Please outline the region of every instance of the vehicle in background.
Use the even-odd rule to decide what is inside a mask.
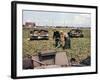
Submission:
[[[35,29],[32,31],[30,31],[30,40],[48,40],[49,39],[48,34],[48,30],[42,29]]]
[[[69,37],[74,38],[79,38],[80,36],[80,38],[84,37],[82,30],[78,29],[73,29],[68,32]]]

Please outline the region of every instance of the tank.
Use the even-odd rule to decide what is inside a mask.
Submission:
[[[82,30],[78,29],[73,29],[68,32],[69,37],[74,38],[83,38],[84,36]]]

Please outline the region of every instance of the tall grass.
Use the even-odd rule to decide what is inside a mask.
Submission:
[[[37,40],[31,41],[27,39],[30,37],[30,30],[31,30],[33,29],[23,28],[23,55],[26,54],[31,54],[29,55],[37,54],[37,52],[45,50],[51,50],[62,51],[64,50],[61,48],[55,48],[54,45],[54,41],[52,37],[53,37],[53,33],[54,29],[52,28],[50,28],[48,29],[49,33],[49,40],[39,40],[39,41]],[[73,57],[77,59],[78,60],[79,60],[86,58],[89,54],[90,56],[91,51],[90,53],[91,50],[90,49],[91,45],[90,47],[91,43],[91,40],[90,42],[91,38],[90,33],[90,29],[82,29],[84,36],[84,38],[71,38],[71,49],[67,49],[63,51],[66,51],[67,54],[69,58]],[[57,28],[56,30],[66,32],[66,33],[70,31],[70,28],[59,28],[61,29]]]

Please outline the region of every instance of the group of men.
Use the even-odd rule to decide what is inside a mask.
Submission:
[[[67,33],[66,33],[62,31],[56,31],[58,30],[54,31],[53,36],[54,41],[55,39],[55,47],[58,48],[62,47],[64,49],[70,49],[71,47],[71,42],[70,38]]]

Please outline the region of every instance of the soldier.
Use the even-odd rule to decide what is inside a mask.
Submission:
[[[62,31],[60,31],[60,38],[62,47],[64,47],[65,42],[65,38],[66,36],[64,32]]]
[[[55,39],[55,46],[56,48],[60,47],[60,35],[59,31],[54,31],[53,35],[53,39]]]
[[[71,41],[69,36],[68,35],[67,33],[66,36],[64,38],[65,42],[63,48],[64,49],[70,49],[71,47]]]

